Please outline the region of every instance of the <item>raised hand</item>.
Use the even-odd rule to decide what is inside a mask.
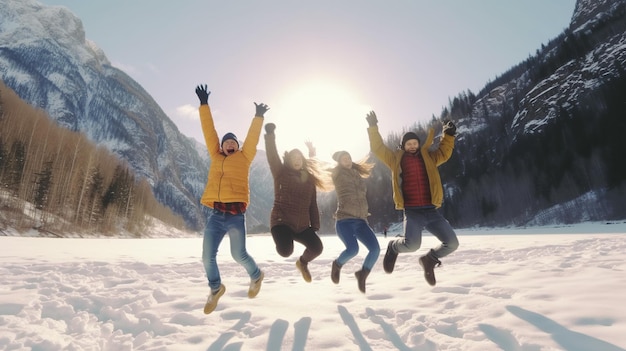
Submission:
[[[378,121],[377,118],[377,117],[374,111],[371,111],[367,114],[366,119],[370,127],[376,126]]]
[[[207,105],[208,103],[208,98],[210,94],[210,91],[207,91],[207,86],[206,84],[204,85],[198,85],[195,90],[198,97],[201,105]]]
[[[444,133],[451,136],[455,136],[456,132],[456,128],[457,129],[455,125],[452,121],[448,120],[443,122],[445,123],[444,124],[442,129]]]
[[[254,103],[256,107],[256,112],[255,116],[264,117],[264,114],[269,108],[266,104],[262,103],[258,104],[255,102]]]
[[[265,126],[266,133],[269,134],[273,134],[276,127],[277,126],[273,123],[267,123]]]

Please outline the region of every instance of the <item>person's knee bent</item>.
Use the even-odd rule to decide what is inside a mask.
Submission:
[[[309,247],[308,248],[315,257],[318,257],[323,251],[323,245],[320,241],[319,244],[313,245],[312,245]]]
[[[380,255],[380,250],[381,252],[380,246],[377,246],[373,248],[370,251],[373,255],[377,257],[378,256]]]
[[[203,254],[202,257],[202,261],[203,265],[205,268],[205,270],[212,266],[217,265],[217,262],[216,255],[212,256],[209,254]]]
[[[205,248],[202,252],[202,262],[206,265],[207,264],[216,258],[217,254],[213,255],[212,255],[210,250]]]
[[[446,246],[450,252],[453,252],[457,250],[459,246],[460,245],[457,237],[453,237],[455,238],[451,240],[447,243],[446,242]]]
[[[414,252],[418,250],[421,246],[421,241],[406,241],[405,239],[404,243],[401,244],[404,248],[403,252]]]
[[[292,246],[288,247],[282,246],[276,246],[276,250],[279,255],[283,257],[288,257],[292,255],[294,250],[294,247]]]
[[[242,250],[231,250],[231,256],[234,260],[235,262],[240,263],[246,260],[249,256],[246,250],[244,249]]]
[[[346,256],[346,257],[350,259],[354,257],[358,254],[359,250],[358,246],[354,248],[346,248],[344,252]]]
[[[310,243],[306,247],[306,251],[308,251],[307,257],[309,255],[311,260],[318,257],[323,251],[323,244],[320,239]]]

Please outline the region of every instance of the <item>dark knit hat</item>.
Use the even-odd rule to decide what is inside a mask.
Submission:
[[[224,145],[223,144],[225,141],[230,139],[235,141],[239,147],[239,142],[237,138],[234,133],[228,132],[230,133],[226,133],[223,137],[220,145]]]
[[[418,140],[418,141],[421,146],[421,141],[417,134],[413,132],[408,132],[404,134],[402,138],[401,145],[402,149],[404,149],[405,143],[409,140],[414,139]]]
[[[345,151],[341,150],[343,151],[338,151],[333,154],[332,157],[336,162],[339,162],[342,156],[345,154],[349,155],[350,154],[346,151]]]

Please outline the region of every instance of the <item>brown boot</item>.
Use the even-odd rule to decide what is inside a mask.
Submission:
[[[355,272],[355,276],[357,279],[358,283],[358,287],[361,292],[364,293],[366,292],[366,280],[369,274],[370,274],[370,270],[368,269],[363,268],[362,270]]]
[[[204,307],[204,314],[209,314],[214,311],[218,303],[219,299],[225,292],[225,287],[222,283],[217,291],[212,291],[209,295],[206,303]]]
[[[299,271],[301,272],[303,279],[307,282],[311,282],[312,278],[308,268],[308,263],[304,262],[303,262],[300,257],[296,262],[296,266]]]
[[[392,248],[393,241],[389,241],[386,252],[383,261],[383,267],[385,272],[387,273],[391,273],[393,272],[398,253],[394,251],[393,246]]]
[[[340,279],[340,271],[342,266],[338,264],[338,263],[335,259],[332,263],[331,275],[331,279],[333,283],[338,284]]]
[[[435,267],[441,265],[441,261],[435,257],[432,250],[428,254],[423,256],[419,258],[419,264],[423,267],[424,271],[424,275],[425,279],[429,285],[434,286],[436,285],[436,280],[434,270]]]

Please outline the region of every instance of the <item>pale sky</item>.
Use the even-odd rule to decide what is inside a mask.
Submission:
[[[219,136],[231,131],[243,140],[255,111],[253,102],[263,102],[271,106],[264,120],[275,123],[279,151],[295,148],[306,149],[304,141],[309,140],[316,144],[319,158],[328,159],[334,150],[348,150],[356,160],[365,156],[368,150],[365,115],[370,110],[376,111],[383,136],[438,115],[450,99],[469,89],[476,94],[489,81],[530,56],[566,29],[574,12],[575,0],[535,0],[513,1],[504,0],[454,1],[397,0],[392,1],[352,0],[185,1],[121,0],[44,0],[44,4],[65,6],[82,20],[88,38],[103,50],[113,65],[123,70],[145,88],[184,134],[203,142],[197,110],[199,103],[194,91],[197,84],[206,83],[212,93],[209,99]],[[262,137],[258,148],[264,149]]]

